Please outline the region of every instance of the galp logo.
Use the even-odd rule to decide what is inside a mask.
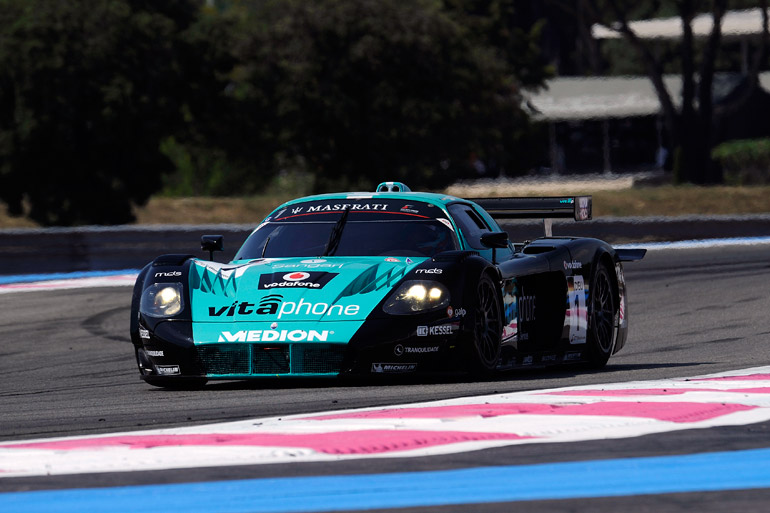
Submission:
[[[258,289],[287,288],[321,289],[333,278],[338,275],[336,273],[295,271],[287,273],[283,272],[261,275],[259,281]]]

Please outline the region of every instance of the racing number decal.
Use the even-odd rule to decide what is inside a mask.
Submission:
[[[587,334],[587,324],[586,293],[584,279],[580,274],[567,277],[568,286],[569,322],[569,338],[570,344],[581,344],[586,342]]]

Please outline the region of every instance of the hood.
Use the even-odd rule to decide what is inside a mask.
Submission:
[[[190,299],[193,322],[304,321],[363,321],[403,277],[427,258],[381,257],[350,257],[262,259],[238,264],[224,264],[197,260],[191,266],[189,275]]]

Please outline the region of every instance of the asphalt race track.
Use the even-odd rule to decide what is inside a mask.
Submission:
[[[652,250],[643,261],[625,266],[630,298],[631,333],[625,349],[611,359],[606,369],[596,372],[580,367],[518,371],[481,382],[455,376],[368,381],[350,380],[245,382],[213,382],[202,391],[168,391],[150,387],[139,380],[128,335],[129,287],[120,287],[0,294],[0,442],[150,429],[435,400],[570,386],[688,377],[770,365],[770,244],[749,246]],[[359,459],[329,463],[297,463],[78,475],[0,478],[0,492],[285,477],[447,470],[496,465],[520,465],[615,460],[770,448],[770,421],[757,424],[688,430],[616,440],[523,445],[416,458]],[[540,500],[519,504],[492,502],[481,504],[392,509],[387,511],[514,511],[620,511],[765,511],[770,500],[770,488],[764,486],[751,489]],[[426,482],[425,495],[434,486]]]

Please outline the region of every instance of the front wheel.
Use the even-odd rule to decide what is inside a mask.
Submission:
[[[496,367],[501,353],[502,324],[500,302],[500,294],[494,282],[487,274],[482,274],[476,288],[475,306],[473,310],[473,329],[471,371],[478,374],[490,374]]]
[[[605,265],[599,264],[596,269],[590,291],[590,320],[589,318],[587,357],[590,365],[596,368],[601,368],[606,364],[612,352],[616,336],[616,318],[618,314],[612,280]]]

